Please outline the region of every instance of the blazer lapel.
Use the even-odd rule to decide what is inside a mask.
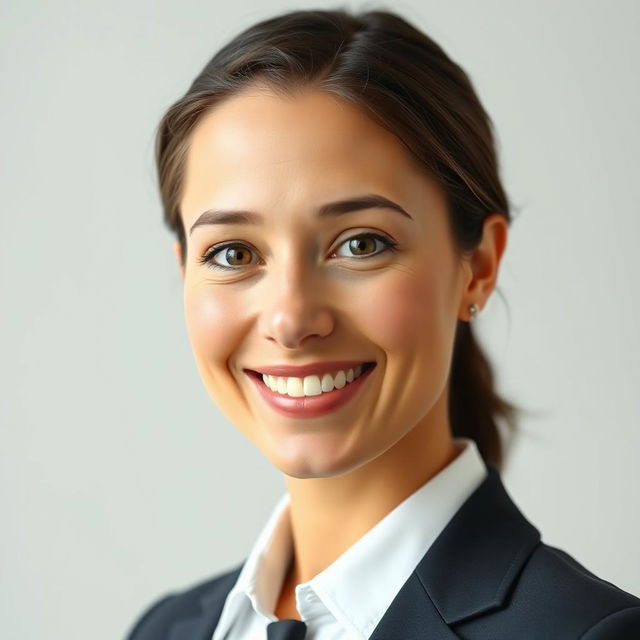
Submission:
[[[415,570],[398,593],[371,636],[370,640],[423,640],[459,640],[459,638],[447,625],[425,591]]]
[[[239,567],[226,575],[216,582],[214,588],[208,591],[197,600],[197,605],[188,617],[178,621],[172,625],[168,640],[210,640],[219,621],[226,598],[228,594],[236,582],[244,562]]]
[[[488,476],[456,513],[423,557],[390,606],[371,636],[369,640],[389,640],[401,637],[405,640],[452,640],[458,637],[449,626],[468,617],[490,611],[503,605],[521,568],[540,541],[540,531],[525,518],[506,491],[497,469],[491,465],[487,465]]]

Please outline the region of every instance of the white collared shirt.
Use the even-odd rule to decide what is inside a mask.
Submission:
[[[474,441],[467,438],[453,438],[460,452],[454,460],[398,505],[330,565],[307,582],[298,584],[295,589],[296,605],[302,620],[308,625],[305,640],[367,640],[414,569],[458,509],[487,476],[487,469]],[[289,496],[286,492],[278,501],[246,560],[236,583],[228,595],[212,640],[266,640],[268,623],[277,620],[274,612],[292,553],[292,537],[289,516]]]

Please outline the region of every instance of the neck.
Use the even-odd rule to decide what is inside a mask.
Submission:
[[[452,461],[460,453],[453,441],[445,414],[445,420],[435,421],[426,417],[389,450],[364,465],[339,476],[319,478],[299,478],[285,476],[290,496],[290,512],[294,551],[290,574],[293,584],[308,581],[331,564],[393,509]]]

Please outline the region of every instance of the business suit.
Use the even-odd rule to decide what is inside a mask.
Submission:
[[[456,513],[420,561],[371,635],[371,640],[640,640],[640,599],[597,577],[565,552],[542,542],[539,530],[528,521],[509,496],[495,467],[488,465],[486,478]],[[156,603],[140,618],[127,640],[210,640],[219,619],[226,596],[233,587],[243,565],[179,593],[167,596]]]

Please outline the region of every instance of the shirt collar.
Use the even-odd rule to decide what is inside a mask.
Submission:
[[[329,566],[310,580],[296,586],[296,602],[302,618],[307,619],[313,615],[306,596],[314,592],[326,609],[347,629],[357,637],[368,638],[413,570],[457,510],[486,477],[486,467],[475,442],[468,438],[458,437],[453,440],[460,453],[450,463],[397,506]],[[228,596],[214,637],[223,637],[234,621],[247,606],[270,621],[278,619],[273,613],[292,554],[292,541],[289,514],[289,496],[286,492],[278,501],[245,562],[237,581]]]
[[[288,509],[290,501],[290,496],[286,492],[277,502],[245,561],[235,584],[227,596],[219,621],[214,634],[214,639],[223,638],[238,617],[245,611],[247,606],[271,621],[278,619],[273,613],[292,554],[292,541]]]

